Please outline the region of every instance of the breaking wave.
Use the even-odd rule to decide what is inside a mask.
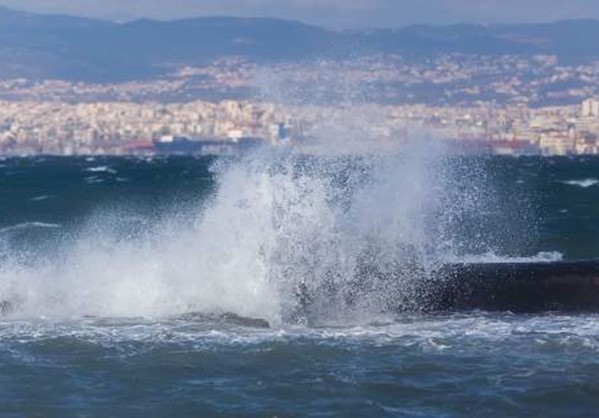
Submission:
[[[465,176],[464,161],[447,155],[442,145],[433,140],[421,139],[417,141],[402,141],[397,147],[383,151],[304,156],[289,150],[259,150],[239,158],[217,160],[212,170],[218,189],[190,213],[174,214],[171,220],[157,225],[146,222],[131,222],[116,211],[93,219],[78,234],[66,234],[49,256],[26,262],[4,245],[0,274],[0,300],[11,300],[18,308],[12,315],[16,317],[63,317],[84,316],[111,317],[170,316],[189,312],[228,313],[267,320],[272,324],[295,323],[317,323],[322,320],[351,321],[384,315],[391,303],[409,303],[413,284],[445,260],[497,254],[489,235],[502,232],[500,224],[490,229],[482,217],[497,207],[483,172],[470,165]],[[315,295],[306,311],[304,294]],[[392,275],[393,282],[376,278]]]

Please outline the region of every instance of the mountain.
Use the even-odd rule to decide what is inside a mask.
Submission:
[[[337,32],[293,21],[264,18],[207,17],[166,22],[162,21],[144,20],[122,23],[68,16],[42,15],[15,11],[0,7],[0,77],[52,78],[98,82],[136,79],[159,76],[181,66],[206,64],[220,57],[236,55],[245,56],[256,61],[294,61],[322,57],[355,56],[372,53],[397,53],[409,56],[419,56],[449,52],[492,55],[507,54],[555,54],[568,61],[581,61],[599,59],[599,21],[585,20],[526,25],[483,25],[465,24],[440,27],[423,25],[407,27],[395,30],[378,30]]]
[[[143,20],[120,24],[98,20],[65,16],[45,16],[11,11],[0,7],[0,77],[44,77],[93,81],[106,81],[142,78],[162,74],[170,69],[184,65],[202,65],[224,56],[243,55],[258,60],[295,60],[322,53],[334,40],[336,35],[329,31],[297,22],[273,19],[247,19],[222,17],[189,19],[170,22]]]
[[[492,55],[509,54],[554,54],[567,61],[580,61],[599,57],[599,45],[596,41],[599,35],[599,21],[591,20],[572,20],[541,24],[495,25],[479,25],[465,24],[442,27],[424,26],[408,27],[395,32],[396,48],[404,41],[403,50],[411,45],[415,52],[456,52]]]

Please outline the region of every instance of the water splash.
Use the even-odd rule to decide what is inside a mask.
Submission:
[[[335,142],[345,152],[333,154],[330,141],[318,152],[308,156],[290,150],[262,149],[233,160],[218,160],[213,169],[218,190],[196,210],[192,225],[173,213],[171,221],[158,224],[131,222],[117,210],[94,218],[79,234],[65,235],[60,246],[47,258],[32,262],[10,253],[0,269],[0,295],[18,306],[15,316],[77,316],[122,317],[179,315],[186,312],[227,313],[265,319],[273,324],[369,321],[387,313],[397,305],[414,303],[415,284],[426,274],[432,274],[443,260],[458,258],[475,246],[483,255],[494,249],[485,244],[485,232],[476,221],[481,212],[488,209],[490,197],[479,176],[460,179],[462,162],[449,156],[441,143],[424,136],[364,150],[363,144],[337,135]]]

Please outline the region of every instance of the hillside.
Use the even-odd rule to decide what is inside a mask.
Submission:
[[[206,64],[220,57],[236,55],[247,57],[258,62],[279,61],[294,61],[317,58],[378,53],[397,53],[413,57],[444,53],[458,53],[491,55],[514,54],[556,54],[564,61],[577,62],[599,59],[599,21],[565,21],[546,24],[520,25],[490,25],[414,26],[393,30],[380,30],[336,32],[294,21],[260,18],[207,17],[166,22],[147,20],[119,23],[77,17],[37,15],[0,8],[0,78],[26,77],[31,78],[55,78],[76,81],[109,81],[139,79],[163,75],[181,66]]]

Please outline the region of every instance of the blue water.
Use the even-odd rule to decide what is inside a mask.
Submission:
[[[399,314],[378,311],[368,304],[355,308],[340,305],[299,321],[289,319],[286,279],[312,277],[325,264],[344,270],[353,250],[371,231],[377,231],[386,246],[407,236],[412,241],[428,234],[431,219],[439,223],[436,234],[451,232],[458,250],[452,257],[498,260],[599,257],[598,234],[599,185],[592,183],[599,174],[599,159],[492,159],[458,164],[458,172],[488,173],[476,188],[471,181],[442,183],[469,198],[451,207],[455,209],[476,201],[475,210],[420,218],[414,216],[430,206],[402,207],[401,201],[431,198],[410,185],[434,186],[436,178],[410,177],[409,187],[387,188],[350,175],[338,177],[340,164],[327,165],[326,174],[311,167],[309,176],[270,168],[265,178],[260,165],[236,174],[237,161],[216,169],[214,159],[32,158],[0,160],[0,299],[14,300],[16,308],[0,319],[0,416],[28,417],[181,416],[593,416],[599,405],[599,315],[516,315],[509,313]],[[217,316],[230,311],[240,315],[269,320],[270,329]],[[394,236],[389,222],[382,229],[363,212],[385,220],[394,219],[401,227]],[[447,245],[435,247],[424,241],[427,258],[447,249]],[[427,228],[406,232],[406,225],[415,226],[422,219]],[[368,184],[366,194],[354,193],[362,183]],[[406,252],[404,240],[393,255]],[[344,258],[336,255],[332,248],[344,250]],[[259,280],[262,271],[268,272],[268,281]],[[390,214],[409,217],[408,224]]]
[[[520,317],[509,315],[471,314],[398,318],[395,323],[324,329],[300,328],[261,330],[214,326],[175,320],[130,319],[126,320],[88,319],[56,323],[41,320],[1,324],[0,377],[2,415],[29,416],[214,416],[480,416],[593,416],[597,406],[599,364],[597,360],[599,320],[597,316],[568,317],[564,316]]]

